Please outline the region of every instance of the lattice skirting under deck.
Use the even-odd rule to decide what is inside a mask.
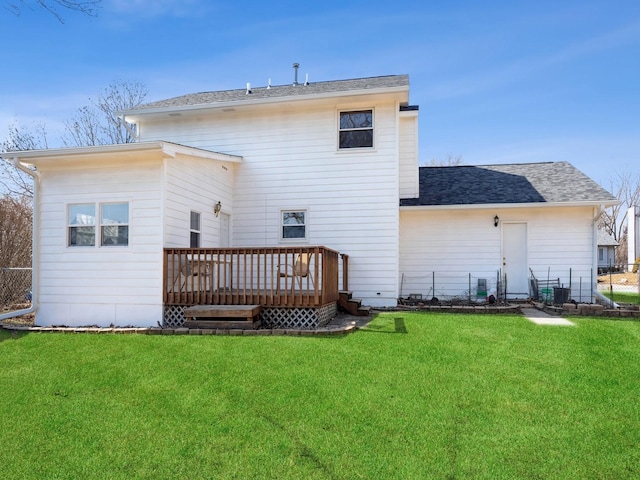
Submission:
[[[172,328],[179,328],[183,326],[185,319],[184,312],[187,306],[178,306],[174,305],[168,306],[164,305],[164,310],[163,327]]]
[[[271,307],[263,308],[260,314],[263,327],[270,328],[288,328],[311,329],[326,326],[337,313],[337,304],[331,304],[316,308],[306,308],[302,307],[284,308]]]
[[[334,303],[317,308],[291,307],[293,308],[271,307],[263,307],[260,314],[263,328],[288,328],[311,329],[326,326],[337,314],[337,304]],[[184,306],[164,306],[164,313],[163,326],[171,328],[182,327],[185,321],[184,310],[188,307]]]

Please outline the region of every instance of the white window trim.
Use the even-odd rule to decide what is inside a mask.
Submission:
[[[309,243],[309,208],[305,207],[300,207],[298,208],[284,208],[280,209],[278,218],[279,242],[285,244]],[[304,225],[305,229],[305,236],[297,238],[283,238],[283,214],[286,212],[304,212],[305,216],[305,221]]]
[[[357,107],[355,106],[351,108],[341,108],[336,111],[335,123],[336,153],[356,153],[365,151],[370,152],[376,149],[377,139],[376,118],[375,107]],[[341,130],[340,125],[340,117],[341,113],[355,112],[358,111],[371,111],[372,117],[372,124],[371,129],[373,133],[372,147],[364,147],[342,148],[340,146],[340,134]]]

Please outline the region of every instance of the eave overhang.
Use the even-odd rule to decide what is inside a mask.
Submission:
[[[457,210],[471,210],[494,209],[512,209],[535,208],[581,207],[607,208],[621,203],[617,201],[589,201],[567,202],[542,202],[520,203],[504,203],[482,204],[467,204],[445,205],[428,205],[400,206],[400,211],[434,211]]]
[[[154,108],[133,109],[117,112],[118,116],[125,116],[128,123],[137,123],[139,117],[144,116],[163,115],[183,113],[195,113],[225,109],[276,104],[305,102],[335,98],[357,97],[381,95],[396,95],[400,102],[408,102],[409,94],[408,86],[373,88],[332,92],[326,92],[314,94],[262,97],[252,97],[250,93],[244,99],[178,106],[166,106]],[[305,88],[303,85],[296,88]]]
[[[70,160],[74,159],[79,160],[109,156],[116,157],[128,157],[146,153],[160,155],[171,158],[181,155],[226,162],[238,163],[242,161],[242,157],[233,155],[196,148],[169,142],[158,141],[154,142],[147,142],[80,147],[19,151],[3,153],[3,158],[14,159],[24,164],[36,165],[42,162],[47,162],[62,159]]]

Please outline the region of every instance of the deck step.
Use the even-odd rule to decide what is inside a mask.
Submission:
[[[370,314],[371,307],[366,306],[362,306],[362,300],[352,298],[352,291],[339,291],[339,306],[345,311],[351,315],[358,316],[366,316]]]
[[[259,313],[261,309],[261,305],[199,305],[186,308],[184,314],[186,319],[184,326],[188,328],[212,328],[235,329],[257,329],[260,325]]]

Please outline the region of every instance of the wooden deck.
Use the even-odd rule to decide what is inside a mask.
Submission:
[[[225,305],[259,305],[263,307],[321,307],[338,301],[339,293],[340,253],[322,246],[306,246],[302,247],[236,248],[214,249],[164,249],[164,306]],[[346,281],[344,275],[348,271],[346,263],[348,258],[345,254],[342,258],[343,285]],[[306,266],[302,265],[301,258],[307,262]]]

